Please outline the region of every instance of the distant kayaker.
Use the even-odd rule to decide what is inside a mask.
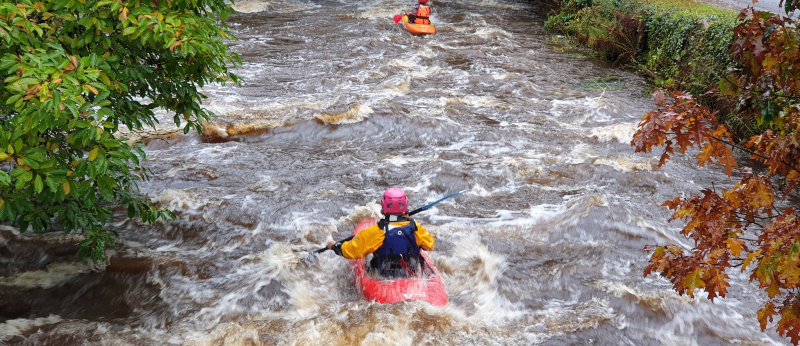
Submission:
[[[351,240],[339,243],[331,241],[327,244],[327,248],[333,250],[336,254],[349,259],[356,259],[363,258],[372,253],[373,257],[369,265],[374,271],[383,276],[392,278],[412,276],[418,274],[423,260],[420,254],[420,249],[428,251],[433,250],[435,243],[433,236],[421,225],[408,216],[408,198],[402,189],[393,187],[386,190],[382,198],[382,212],[384,216],[378,223],[361,231]]]
[[[418,0],[418,3],[411,12],[407,13],[409,23],[422,24],[430,25],[430,22],[429,18],[431,14],[431,6],[427,4],[429,0]]]

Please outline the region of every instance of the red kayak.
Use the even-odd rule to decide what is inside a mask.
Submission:
[[[365,259],[350,260],[353,269],[355,282],[359,289],[366,299],[382,303],[394,303],[406,300],[422,300],[436,306],[444,306],[448,300],[446,291],[438,271],[430,262],[424,249],[421,253],[426,267],[424,276],[410,278],[390,279],[375,278],[368,273]],[[380,220],[373,218],[367,218],[358,223],[354,230],[353,235],[377,223]]]

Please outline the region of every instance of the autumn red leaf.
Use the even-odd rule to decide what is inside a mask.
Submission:
[[[723,297],[727,294],[727,289],[730,285],[727,281],[728,275],[723,272],[718,271],[717,269],[712,267],[708,270],[708,274],[704,277],[703,281],[706,287],[706,290],[709,294],[709,299],[713,300],[716,296]]]
[[[774,304],[771,302],[769,302],[764,306],[757,312],[758,320],[760,323],[761,329],[765,331],[767,324],[773,320],[773,316],[777,314],[775,310]]]
[[[779,333],[789,338],[793,344],[797,344],[800,340],[800,319],[798,315],[797,309],[800,309],[800,304],[794,303],[796,304],[792,304],[792,308],[783,309],[781,312],[781,317],[777,327]]]
[[[800,35],[797,22],[791,18],[748,9],[742,11],[730,42],[730,53],[739,66],[717,84],[719,93],[735,100],[739,106],[736,116],[753,121],[763,131],[736,143],[728,128],[718,122],[716,113],[695,101],[693,95],[678,91],[656,90],[653,94],[655,109],[643,117],[631,143],[637,152],[649,153],[659,149],[660,167],[677,153],[684,154],[691,148],[695,148],[698,165],[721,164],[731,178],[746,155],[737,159],[732,149],[746,153],[764,168],[742,170],[737,182],[731,184],[726,181],[724,188],[706,188],[688,197],[679,197],[662,204],[673,212],[670,221],[679,220],[684,223],[681,233],[694,241],[694,247],[685,251],[675,245],[648,246],[644,249],[654,252],[644,271],[645,276],[657,273],[670,280],[675,291],[694,297],[695,289],[707,292],[710,299],[725,296],[731,283],[726,271],[733,268],[750,273],[750,280],[766,293],[770,299],[758,310],[757,318],[762,330],[771,325],[794,344],[800,343],[800,218],[788,197],[796,193],[800,178],[800,72]],[[789,8],[798,8],[800,0],[792,0]]]

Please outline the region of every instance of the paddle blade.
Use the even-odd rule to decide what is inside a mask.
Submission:
[[[436,201],[410,212],[408,216],[427,210],[431,208],[437,204],[449,198],[451,198],[468,191],[470,190],[463,190],[458,192],[457,192],[444,197]]]
[[[393,19],[396,24],[399,24],[402,20],[402,16],[403,15],[398,14],[394,15]]]
[[[317,259],[317,255],[318,253],[314,251],[315,252],[310,252],[300,255],[302,262],[303,263],[308,266],[316,264],[318,264]]]

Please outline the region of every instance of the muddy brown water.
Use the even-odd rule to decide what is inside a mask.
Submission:
[[[363,2],[301,1],[238,2],[239,12],[228,20],[239,40],[230,44],[242,55],[244,87],[208,87],[205,105],[220,116],[203,134],[171,135],[165,113],[161,136],[145,140],[152,178],[141,190],[178,215],[178,221],[147,226],[130,220],[111,225],[122,235],[107,267],[73,260],[75,237],[56,233],[33,237],[5,227],[0,234],[0,345],[759,345],[781,345],[787,342],[773,332],[761,332],[754,313],[765,297],[740,273],[731,273],[733,284],[727,297],[714,302],[676,295],[666,279],[641,276],[648,259],[644,245],[671,243],[690,246],[660,203],[679,195],[731,183],[718,168],[700,168],[684,157],[658,169],[656,154],[635,154],[629,144],[638,121],[653,105],[641,78],[603,65],[543,30],[543,10],[523,1],[435,1],[433,19],[439,33],[429,37],[412,37],[393,23],[392,16],[413,5],[409,2],[368,0]],[[414,301],[388,305],[366,302],[355,288],[346,261],[327,252],[307,266],[300,256],[332,239],[347,237],[356,221],[376,213],[376,199],[390,185],[405,188],[414,208],[464,188],[469,191],[417,216],[438,241],[430,258],[443,274],[450,301],[444,308]]]

